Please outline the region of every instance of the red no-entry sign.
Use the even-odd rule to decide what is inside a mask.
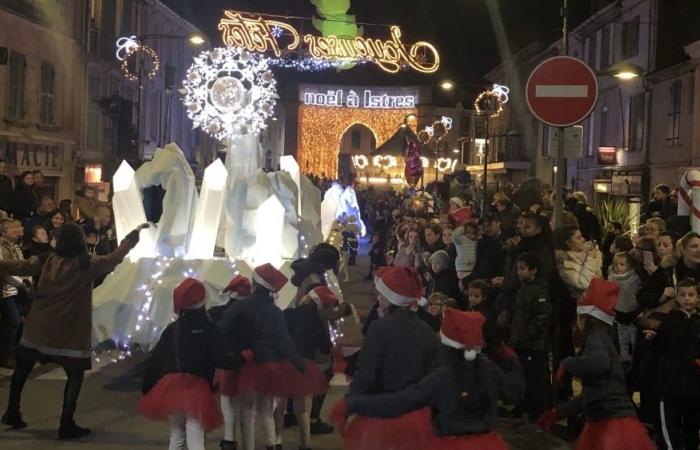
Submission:
[[[532,113],[541,121],[549,125],[557,127],[567,127],[581,122],[594,108],[598,94],[598,86],[596,76],[590,67],[578,59],[566,56],[558,56],[546,60],[537,66],[529,76],[526,87],[527,103]]]

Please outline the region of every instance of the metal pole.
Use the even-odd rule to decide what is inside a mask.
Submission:
[[[556,191],[554,210],[554,219],[555,227],[561,227],[563,223],[563,212],[564,188],[566,181],[566,163],[564,155],[565,137],[565,128],[559,127],[559,132],[556,159],[556,165],[557,169],[556,178]],[[563,0],[563,5],[561,10],[562,22],[562,32],[561,55],[568,56],[568,0]]]
[[[487,113],[486,117],[485,134],[485,141],[483,155],[483,180],[482,205],[481,218],[485,217],[487,208],[487,185],[488,163],[488,155],[490,144],[490,138],[489,123],[490,113]]]

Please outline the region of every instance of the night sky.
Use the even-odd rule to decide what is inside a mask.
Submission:
[[[428,76],[407,70],[396,75],[387,75],[371,64],[339,73],[332,71],[299,74],[286,70],[278,74],[278,80],[358,84],[438,84],[443,78],[466,84],[483,82],[483,75],[501,62],[487,2],[500,12],[511,50],[514,51],[538,39],[551,43],[560,35],[561,21],[559,15],[561,0],[353,0],[349,13],[355,14],[357,22],[401,26],[404,43],[409,44],[418,40],[426,40],[437,46],[442,59],[441,69],[435,74]],[[160,0],[208,34],[215,46],[221,43],[220,34],[216,27],[224,9],[311,17],[316,9],[306,0]],[[573,26],[589,15],[595,3],[605,3],[605,0],[570,0],[570,12]],[[389,34],[385,26],[367,25],[364,36],[383,38]],[[309,21],[305,32],[312,27]]]

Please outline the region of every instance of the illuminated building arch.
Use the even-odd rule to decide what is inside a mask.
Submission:
[[[324,173],[329,177],[337,178],[338,166],[338,157],[343,135],[352,125],[360,124],[370,129],[374,134],[377,148],[395,134],[407,114],[416,114],[416,108],[404,109],[379,109],[336,107],[305,105],[300,105],[298,121],[297,157],[302,172],[320,175]]]

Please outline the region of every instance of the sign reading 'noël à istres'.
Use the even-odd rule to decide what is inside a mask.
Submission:
[[[418,90],[414,88],[355,87],[319,85],[304,85],[300,85],[300,102],[306,105],[333,107],[362,108],[373,109],[400,109],[415,108],[418,102]]]

